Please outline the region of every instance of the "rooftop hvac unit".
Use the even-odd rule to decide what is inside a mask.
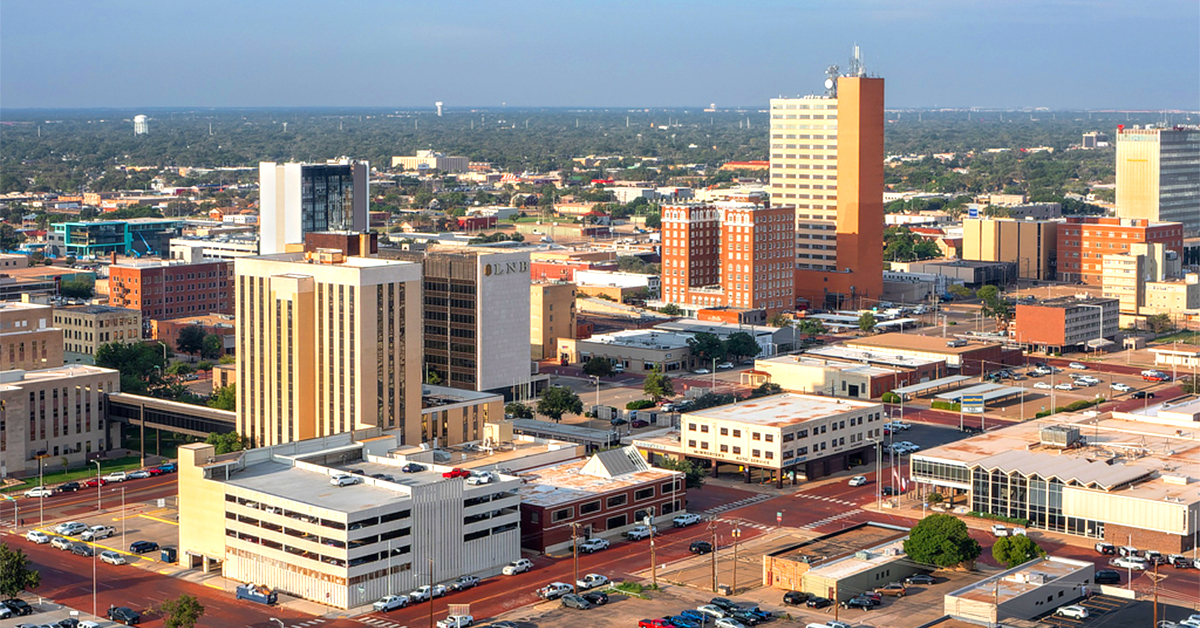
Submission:
[[[855,558],[861,560],[871,560],[872,556],[871,552],[866,550],[860,550],[855,553]]]
[[[1043,446],[1054,447],[1062,449],[1068,449],[1082,445],[1082,441],[1079,428],[1074,426],[1060,425],[1054,425],[1041,428],[1040,433],[1040,442]]]

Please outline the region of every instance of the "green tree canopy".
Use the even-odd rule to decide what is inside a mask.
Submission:
[[[724,352],[727,357],[732,358],[740,358],[757,356],[761,352],[761,348],[752,335],[746,332],[735,332],[728,337],[724,342]]]
[[[34,569],[29,558],[19,549],[12,548],[6,543],[0,543],[0,596],[8,598],[16,597],[25,590],[37,588],[40,584],[40,572]]]
[[[519,402],[514,401],[505,405],[505,414],[517,418],[531,419],[534,418],[534,411],[528,406]]]
[[[660,313],[671,316],[679,316],[683,315],[684,311],[674,303],[669,303],[659,309]]]
[[[698,464],[688,459],[678,460],[660,456],[656,456],[655,465],[661,468],[683,473],[685,477],[685,487],[691,489],[697,489],[703,486],[705,479],[705,469]]]
[[[177,598],[162,602],[160,607],[164,617],[164,628],[193,628],[205,613],[205,609],[196,598],[184,593]]]
[[[872,312],[866,311],[861,314],[858,323],[859,329],[865,333],[870,333],[875,327],[877,323],[876,318]]]
[[[973,292],[968,288],[961,284],[953,284],[948,288],[948,292],[953,296],[957,298],[967,299],[973,297]]]
[[[825,334],[827,330],[821,320],[806,318],[799,321],[798,329],[802,334],[810,336],[821,335]]]
[[[583,367],[583,372],[589,376],[598,377],[606,377],[615,374],[612,361],[605,357],[595,356],[588,360]]]
[[[671,397],[675,395],[672,381],[670,377],[661,372],[661,369],[657,368],[645,377],[643,384],[643,392],[657,404],[663,399]]]
[[[920,521],[910,532],[910,536],[904,543],[904,550],[911,559],[919,563],[935,565],[939,567],[950,567],[971,561],[978,557],[982,551],[980,544],[971,537],[965,523],[956,517],[945,514],[933,514]]]
[[[236,384],[231,384],[226,386],[221,387],[214,391],[207,404],[210,407],[223,410],[236,411]]]
[[[1146,322],[1148,328],[1153,332],[1157,334],[1165,333],[1174,329],[1174,326],[1169,315],[1165,314],[1156,314],[1151,316],[1147,317]]]
[[[993,285],[985,285],[977,290],[976,295],[982,301],[982,315],[988,317],[993,317],[999,320],[1004,321],[1011,318],[1012,310],[1012,304],[1002,296],[999,288]]]
[[[224,337],[216,334],[209,334],[204,337],[199,351],[202,357],[213,359],[219,359],[224,353]]]
[[[687,341],[690,349],[691,354],[707,361],[716,360],[724,360],[726,353],[726,347],[719,337],[714,334],[706,332],[697,332],[694,336]]]
[[[568,388],[561,386],[551,386],[544,391],[537,405],[537,412],[556,422],[560,422],[564,414],[581,414],[583,410],[582,403],[578,395]]]
[[[167,374],[178,376],[190,374],[196,370],[191,365],[185,362],[176,362],[167,367]]]
[[[237,432],[219,433],[213,432],[207,436],[205,443],[210,444],[215,446],[215,452],[217,455],[239,451],[241,451],[246,448],[247,442]]]
[[[86,299],[91,299],[94,295],[94,279],[86,275],[80,275],[60,282],[59,291],[62,296],[67,298]]]
[[[193,355],[199,354],[202,349],[206,333],[201,325],[190,325],[181,329],[176,344],[177,349],[182,353]]]
[[[121,391],[134,394],[145,394],[151,389],[162,385],[161,371],[166,365],[162,350],[157,346],[134,342],[136,343],[108,343],[100,346],[96,351],[95,360],[97,366],[114,369],[121,373]]]
[[[992,547],[992,556],[998,562],[1012,568],[1029,561],[1046,555],[1045,551],[1034,541],[1025,535],[1014,535],[1006,537],[1002,537],[996,540]]]

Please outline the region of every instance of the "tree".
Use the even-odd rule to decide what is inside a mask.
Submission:
[[[219,359],[224,353],[224,337],[216,334],[207,334],[203,339],[201,344],[200,353],[202,357],[212,359]]]
[[[164,617],[164,627],[169,628],[193,628],[204,614],[205,609],[196,598],[185,593],[175,599],[162,602],[160,608]]]
[[[782,387],[779,384],[771,382],[765,382],[750,393],[750,398],[755,398],[783,393]]]
[[[67,298],[86,299],[91,299],[94,295],[94,279],[85,275],[60,282],[59,289],[60,295]]]
[[[697,332],[694,336],[687,341],[692,355],[707,361],[724,359],[725,355],[725,346],[718,337],[714,334],[706,332]]]
[[[189,364],[184,362],[176,362],[167,367],[167,373],[174,376],[178,376],[187,375],[192,373],[196,370]]]
[[[163,386],[160,370],[167,366],[161,350],[158,346],[141,343],[125,343],[115,342],[102,345],[97,349],[95,356],[96,366],[118,370],[121,375],[121,391],[133,394],[145,394],[155,388]]]
[[[939,567],[951,567],[972,561],[982,553],[981,545],[971,537],[965,523],[956,517],[945,514],[933,514],[920,521],[910,532],[909,539],[904,542],[904,551],[913,560],[919,563],[935,565]]]
[[[530,419],[534,418],[533,410],[527,405],[517,402],[511,402],[505,405],[505,414],[514,418],[519,418]]]
[[[17,231],[13,226],[6,223],[0,223],[0,252],[12,250],[16,249],[24,240],[25,236]]]
[[[644,379],[643,388],[644,393],[652,399],[656,404],[664,398],[668,398],[675,395],[672,381],[670,377],[662,373],[660,368],[657,367]]]
[[[674,303],[669,303],[658,310],[660,313],[671,316],[680,316],[684,314],[684,311]]]
[[[966,299],[973,297],[973,292],[968,288],[961,284],[953,284],[948,288],[948,292],[953,296],[957,298]]]
[[[745,332],[736,332],[728,337],[723,344],[724,352],[727,357],[736,358],[753,357],[758,355],[761,351],[761,347],[749,333]]]
[[[678,460],[660,456],[655,456],[655,465],[664,469],[681,472],[685,477],[685,487],[691,489],[697,489],[703,486],[705,479],[705,471],[699,464],[687,459]]]
[[[537,405],[537,412],[546,416],[556,422],[560,422],[564,413],[581,414],[583,410],[582,403],[578,395],[568,388],[561,386],[550,386],[543,394]]]
[[[426,374],[426,378],[425,383],[431,385],[440,385],[443,381],[439,373],[435,370],[429,369]]]
[[[1010,303],[1000,295],[1000,291],[995,285],[985,285],[977,290],[976,295],[982,302],[982,315],[988,317],[993,317],[1002,322],[1007,320],[1011,317],[1012,307]]]
[[[206,404],[210,407],[223,410],[232,411],[236,411],[236,383],[218,388],[214,392]]]
[[[233,452],[242,451],[246,446],[247,442],[241,435],[236,432],[221,433],[213,432],[205,438],[205,443],[210,444],[215,446],[215,454],[219,455]]]
[[[40,573],[31,567],[31,560],[19,549],[10,548],[6,542],[0,545],[0,596],[7,598],[14,598],[27,589],[36,589],[40,584]]]
[[[865,333],[870,333],[875,328],[877,321],[873,313],[869,311],[861,313],[858,323],[859,329]]]
[[[1035,542],[1026,535],[1012,535],[1012,536],[998,538],[992,547],[992,556],[998,562],[1012,568],[1029,561],[1046,555],[1045,551]]]
[[[176,346],[180,352],[191,355],[199,354],[202,349],[206,333],[201,325],[190,325],[180,330],[178,338],[176,342]]]
[[[1146,322],[1148,328],[1153,332],[1157,334],[1165,333],[1172,330],[1174,327],[1168,314],[1157,314],[1147,317]]]
[[[817,319],[809,319],[807,318],[800,321],[798,325],[798,329],[803,335],[813,336],[825,334],[827,330],[822,322]]]
[[[590,359],[583,367],[583,372],[589,376],[598,377],[606,377],[614,374],[613,363],[607,358],[596,356]]]

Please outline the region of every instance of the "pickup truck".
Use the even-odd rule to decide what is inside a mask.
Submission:
[[[236,598],[240,600],[244,599],[267,605],[274,605],[277,601],[277,594],[268,587],[254,584],[243,584],[236,587]]]
[[[94,541],[110,537],[115,534],[115,528],[111,526],[99,525],[95,525],[82,533],[80,538],[84,541]]]
[[[639,525],[634,527],[625,533],[626,538],[630,540],[642,540],[650,537],[652,533],[651,527],[644,525]],[[656,528],[652,531],[657,532]]]

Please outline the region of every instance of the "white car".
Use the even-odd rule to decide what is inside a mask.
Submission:
[[[702,368],[700,368],[693,371],[694,374],[702,375],[706,374],[710,374],[712,372],[708,369]]]
[[[714,623],[715,628],[746,628],[746,625],[737,620],[732,618],[721,618],[716,620],[715,625]]]
[[[1109,563],[1115,567],[1136,570],[1146,570],[1148,563],[1144,558],[1136,556],[1122,556],[1114,559]]]
[[[725,362],[718,364],[716,368],[719,370],[726,370],[733,369],[734,367],[733,363],[729,362]]]
[[[71,536],[79,534],[88,529],[88,527],[85,523],[71,521],[73,522],[65,522],[56,526],[54,532],[61,535]]]
[[[493,473],[485,471],[470,476],[466,481],[467,484],[472,485],[477,485],[491,483],[497,479]]]
[[[673,517],[673,526],[677,528],[693,525],[701,522],[701,518],[699,515],[692,513],[684,513]]]
[[[1085,364],[1077,362],[1072,362],[1068,364],[1068,368],[1076,370],[1087,370],[1088,367]]]
[[[1052,387],[1048,382],[1039,381],[1032,386],[1037,389],[1041,389],[1048,390],[1052,389]]]
[[[860,475],[852,477],[849,481],[849,486],[854,487],[864,486],[868,481],[866,477]]]
[[[50,536],[38,530],[30,530],[25,537],[28,541],[34,542],[36,544],[43,544],[51,542]]]
[[[474,619],[472,615],[451,615],[437,622],[437,628],[465,628],[473,625]]]
[[[357,476],[348,474],[337,474],[330,477],[330,484],[339,487],[358,484],[360,480]]]
[[[6,606],[0,604],[0,619],[7,619],[13,616],[13,611]]]
[[[377,612],[387,612],[395,609],[407,607],[410,601],[409,597],[402,595],[388,595],[373,604],[373,610]]]
[[[81,533],[81,539],[85,541],[94,541],[110,537],[115,534],[115,528],[111,526],[100,525],[96,525]]]
[[[508,576],[514,575],[528,571],[533,568],[533,564],[529,559],[523,558],[511,562],[502,569],[502,574]]]
[[[1089,616],[1087,607],[1079,605],[1069,605],[1057,609],[1055,614],[1064,617],[1076,619],[1084,619]]]
[[[591,538],[580,543],[578,548],[580,553],[588,554],[608,548],[610,544],[608,540],[600,538]]]
[[[900,421],[893,421],[883,426],[892,430],[907,430],[911,427],[910,424],[907,424]]]
[[[112,472],[102,477],[102,479],[108,482],[113,483],[117,483],[122,482],[128,479],[128,474],[123,471],[118,471],[116,472]]]
[[[1060,383],[1055,385],[1054,388],[1058,390],[1070,391],[1074,390],[1074,386],[1072,384],[1063,382],[1065,383]]]
[[[445,585],[437,584],[432,586],[424,584],[408,594],[408,597],[414,602],[419,602],[428,600],[432,598],[444,597],[448,591]]]
[[[1122,383],[1118,382],[1112,384],[1111,389],[1121,392],[1130,392],[1134,389],[1129,385]]]
[[[639,525],[632,528],[625,533],[626,538],[633,541],[649,538],[653,533],[657,533],[656,527],[652,528],[645,525]]]
[[[696,610],[705,615],[715,618],[722,618],[725,616],[725,612],[718,606],[711,604],[699,605]]]
[[[546,586],[538,589],[537,594],[540,598],[547,600],[556,600],[564,595],[572,592],[572,586],[568,584],[560,582],[553,582]]]
[[[104,551],[100,553],[100,557],[103,562],[113,565],[122,565],[127,564],[126,559],[120,553],[113,551]]]
[[[24,492],[24,496],[28,498],[40,498],[49,497],[54,494],[53,490],[47,487],[39,486],[30,489]]]
[[[1010,532],[1007,527],[1001,524],[993,524],[991,528],[991,532],[993,536],[998,537],[1005,537],[1010,536]]]
[[[609,579],[601,574],[589,573],[581,579],[577,580],[576,584],[579,589],[590,589],[607,585],[609,583]]]

